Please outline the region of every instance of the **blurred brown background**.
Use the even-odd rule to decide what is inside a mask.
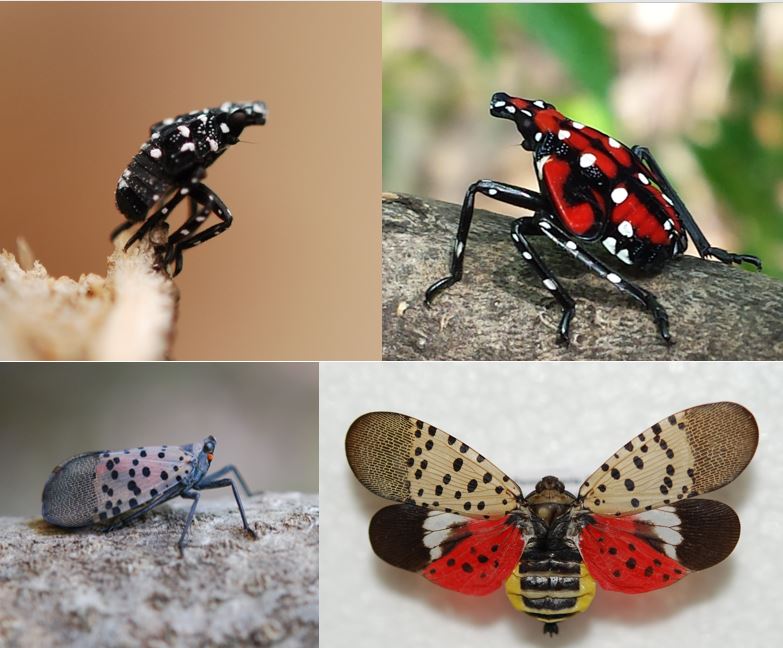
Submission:
[[[217,442],[213,471],[233,462],[253,490],[318,492],[318,367],[316,363],[69,363],[23,364],[1,363],[0,368],[0,443],[4,457],[0,474],[0,515],[40,516],[41,494],[45,482],[54,466],[83,451],[121,449],[143,445],[184,445],[213,434]]]
[[[149,125],[163,118],[231,100],[263,99],[270,109],[267,125],[246,130],[242,140],[209,169],[206,182],[230,207],[236,219],[229,231],[185,255],[184,272],[175,280],[182,293],[173,359],[368,359],[380,357],[380,96],[380,6],[372,3],[220,3],[0,3],[0,123],[2,127],[0,248],[16,251],[16,237],[23,236],[52,275],[105,274],[109,231],[123,220],[113,204],[117,178],[148,135]]]

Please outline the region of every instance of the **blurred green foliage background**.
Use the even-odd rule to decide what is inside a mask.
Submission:
[[[607,132],[629,145],[644,144],[653,151],[713,245],[761,256],[767,273],[783,277],[783,5],[779,4],[648,4],[431,4],[383,5],[383,137],[384,188],[460,203],[467,185],[479,178],[492,178],[531,188],[537,187],[530,154],[518,148],[519,136],[512,124],[488,116],[488,100],[494,91],[553,102],[563,114]],[[488,200],[480,206],[513,215],[514,210]]]

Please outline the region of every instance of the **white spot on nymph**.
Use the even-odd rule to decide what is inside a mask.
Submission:
[[[570,131],[560,129],[558,133],[558,137],[560,140],[564,140],[570,137],[571,135]]]
[[[125,179],[121,178],[118,182],[118,189],[124,189],[128,187],[128,184]]]
[[[616,253],[616,257],[625,263],[629,265],[632,263],[629,256],[629,251],[626,249],[621,249]]]
[[[612,201],[616,204],[620,204],[625,201],[628,196],[628,193],[626,189],[622,187],[616,187],[611,193],[611,197]]]
[[[590,153],[585,153],[580,156],[579,163],[581,168],[587,168],[591,166],[596,162],[596,156]]]
[[[265,114],[266,112],[266,108],[265,104],[261,103],[253,103],[252,110],[257,113]]]
[[[221,123],[219,127],[220,127],[221,132],[226,133],[228,133],[230,129],[226,123]]]
[[[606,275],[606,279],[611,282],[611,283],[616,284],[620,283],[622,281],[620,276],[614,273],[611,272]]]
[[[638,173],[638,178],[644,185],[648,185],[649,183],[649,179],[642,173]]]
[[[151,140],[155,140],[159,138],[160,137],[160,133],[158,132],[156,132],[151,135]]]
[[[460,241],[456,241],[455,244],[455,254],[458,258],[462,255],[464,248],[464,244]]]
[[[664,200],[671,205],[673,205],[673,203],[672,199],[667,196],[667,195],[662,193],[661,195]]]
[[[130,170],[126,169],[122,174],[122,177],[127,178],[129,178],[131,174]]]
[[[516,112],[516,108],[512,105],[507,105],[506,107],[506,111],[512,114]]]
[[[541,132],[537,132],[534,137],[535,141],[541,141],[543,135]]]
[[[211,151],[216,152],[218,149],[218,144],[215,140],[211,138],[207,138],[207,143],[208,143],[211,150]]]
[[[180,151],[183,152],[190,150],[191,151],[195,151],[195,144],[192,142],[187,142],[181,146]]]
[[[545,106],[544,102],[540,100],[537,100],[533,102],[536,106],[543,109]]]
[[[150,149],[149,154],[152,158],[158,159],[162,156],[162,152],[161,149],[157,148],[152,148],[154,149]]]
[[[575,242],[571,241],[567,241],[566,243],[566,247],[571,250],[577,250],[577,245]]]
[[[548,161],[549,161],[550,157],[549,155],[546,155],[536,161],[536,167],[539,173],[539,175],[541,175],[543,168]]]
[[[612,254],[615,254],[616,248],[616,240],[612,237],[606,237],[602,242],[603,246]]]
[[[157,194],[154,194],[152,197],[154,201],[158,201],[160,198],[161,197]]]
[[[543,280],[543,282],[544,286],[551,291],[556,291],[557,287],[555,283],[552,279],[547,278]]]
[[[226,112],[230,110],[232,106],[232,102],[225,102],[220,106],[220,110]]]
[[[498,108],[502,107],[507,103],[504,101],[497,101],[493,103],[493,107]]]
[[[523,258],[529,261],[532,260],[532,256],[529,252],[525,251],[523,251],[522,254]]]
[[[163,207],[161,210],[161,213],[165,215],[166,214],[170,211],[169,210],[167,207]]]
[[[167,118],[162,121],[163,126],[164,125],[170,125],[174,123],[174,119],[172,118]]]
[[[663,228],[668,231],[672,229],[673,225],[673,221],[671,219],[667,219],[663,224]]]
[[[621,144],[618,141],[611,137],[609,137],[608,140],[610,147],[618,149],[621,148]]]
[[[184,229],[180,231],[181,235],[186,236],[190,233],[190,230],[186,229]]]
[[[497,190],[493,188],[490,188],[488,191],[488,195],[493,196],[497,194]]]
[[[529,117],[533,117],[532,113],[526,110],[522,109],[520,109],[520,112],[525,115]]]
[[[189,189],[187,187],[180,189],[180,194],[182,195],[186,195],[189,193]]]
[[[205,125],[208,119],[206,114],[203,114],[199,115],[197,119]]]
[[[518,236],[515,232],[511,234],[512,239],[516,242],[519,242],[520,240],[519,236]]]
[[[551,225],[548,222],[544,221],[539,221],[538,223],[539,227],[543,228],[544,229],[551,229]]]
[[[633,228],[630,222],[625,220],[619,224],[617,228],[619,233],[627,237],[633,237]]]
[[[186,126],[182,125],[177,127],[177,129],[185,138],[190,137],[190,129]]]
[[[572,127],[576,129],[580,130],[584,128],[584,124],[580,123],[581,122],[572,121]]]

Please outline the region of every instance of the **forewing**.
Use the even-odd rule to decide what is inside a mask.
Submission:
[[[625,515],[655,508],[717,489],[729,483],[741,473],[753,457],[758,441],[758,428],[752,413],[736,403],[721,402],[694,407],[672,415],[649,428],[622,447],[585,481],[579,490],[579,496],[590,511],[603,515]]]
[[[129,512],[166,493],[182,490],[191,477],[195,457],[189,450],[179,446],[155,446],[113,451],[88,453],[72,458],[54,470],[45,487],[43,497],[43,516],[49,523],[67,527],[83,526],[108,520]]]
[[[725,559],[731,552],[738,541],[740,530],[739,520],[731,508],[720,502],[705,499],[681,501],[669,506],[631,516],[615,517],[592,516],[594,521],[583,528],[580,536],[579,549],[590,573],[604,589],[635,593],[645,592],[670,585],[690,572],[707,568]]]
[[[397,567],[422,574],[427,579],[445,588],[472,595],[485,595],[499,588],[506,580],[520,560],[524,543],[519,527],[507,516],[490,520],[479,520],[451,513],[429,510],[410,504],[399,504],[383,508],[373,517],[370,527],[370,538],[373,549],[380,558]]]
[[[363,485],[376,494],[387,499],[485,519],[501,517],[516,509],[518,503],[523,501],[519,486],[493,464],[461,441],[422,421],[401,414],[385,412],[373,412],[361,416],[351,426],[346,437],[346,454],[353,472]]]

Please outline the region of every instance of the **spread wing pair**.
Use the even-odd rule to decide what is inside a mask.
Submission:
[[[637,593],[668,586],[690,572],[706,568],[728,557],[739,537],[740,523],[732,508],[717,501],[691,498],[723,487],[737,477],[752,459],[758,440],[758,429],[752,414],[738,404],[723,402],[688,408],[653,425],[623,446],[585,480],[567,510],[577,535],[578,550],[591,576],[605,589]],[[502,586],[520,562],[526,544],[537,535],[535,515],[517,484],[487,459],[456,438],[418,419],[394,413],[372,412],[353,422],[346,437],[346,452],[351,469],[364,486],[381,497],[401,503],[379,510],[370,524],[370,542],[377,555],[394,566],[416,572],[443,587],[468,594],[485,595]]]

